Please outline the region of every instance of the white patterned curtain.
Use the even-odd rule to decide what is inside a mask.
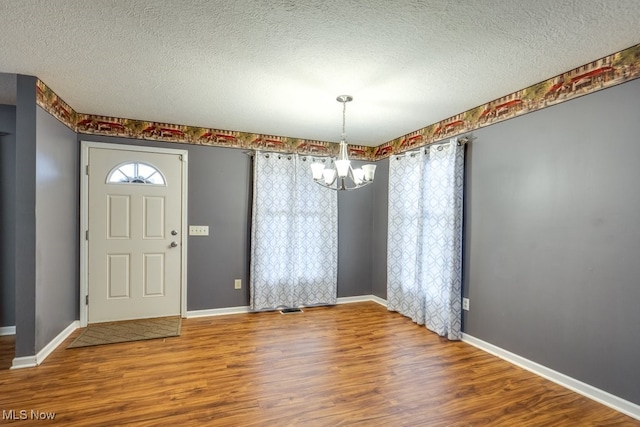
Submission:
[[[416,152],[391,157],[389,171],[387,272],[388,276],[387,305],[389,310],[398,312],[433,331],[452,340],[461,339],[462,230],[464,165],[464,146],[458,144],[455,138],[450,143],[426,148]]]
[[[309,166],[313,161],[313,157],[305,156],[257,152],[254,157],[254,173],[250,276],[250,305],[252,310],[258,310],[327,304],[336,304],[337,298],[337,192],[322,187],[314,183]]]

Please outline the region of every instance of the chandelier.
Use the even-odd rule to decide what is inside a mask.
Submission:
[[[345,129],[346,103],[352,101],[354,97],[347,95],[340,95],[336,99],[343,104],[342,125],[342,131],[339,152],[336,159],[330,159],[330,166],[335,166],[335,168],[327,167],[318,160],[311,164],[311,168],[314,181],[321,186],[335,190],[352,190],[363,187],[373,182],[375,173],[376,165],[372,164],[368,164],[364,165],[360,168],[352,168],[351,163],[348,157],[348,152]],[[347,183],[347,177],[351,181],[349,185]]]

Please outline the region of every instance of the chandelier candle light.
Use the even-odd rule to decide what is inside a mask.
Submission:
[[[336,99],[343,104],[342,131],[339,152],[337,159],[330,161],[335,165],[335,169],[330,168],[326,168],[324,164],[318,161],[311,164],[311,168],[314,181],[321,186],[335,190],[352,190],[363,187],[373,182],[376,165],[372,164],[363,165],[362,168],[353,169],[349,160],[346,140],[345,125],[346,103],[352,101],[354,97],[347,95],[340,95]],[[354,185],[350,187],[347,186],[347,176],[351,180]]]

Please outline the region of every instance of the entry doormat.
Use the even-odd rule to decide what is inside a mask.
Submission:
[[[181,319],[179,316],[166,317],[102,323],[90,324],[85,329],[67,348],[74,348],[109,344],[172,337],[180,335]]]

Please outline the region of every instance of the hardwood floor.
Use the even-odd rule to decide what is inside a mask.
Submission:
[[[37,368],[0,371],[0,411],[28,411],[55,412],[55,421],[20,421],[18,425],[113,426],[205,425],[213,426],[553,426],[640,425],[637,421],[462,342],[450,342],[375,303],[356,303],[330,307],[308,309],[299,314],[262,313],[234,315],[183,320],[181,337],[72,349],[65,349],[80,331],[76,332]],[[5,338],[0,343],[0,364],[6,365],[6,349],[13,342]]]

